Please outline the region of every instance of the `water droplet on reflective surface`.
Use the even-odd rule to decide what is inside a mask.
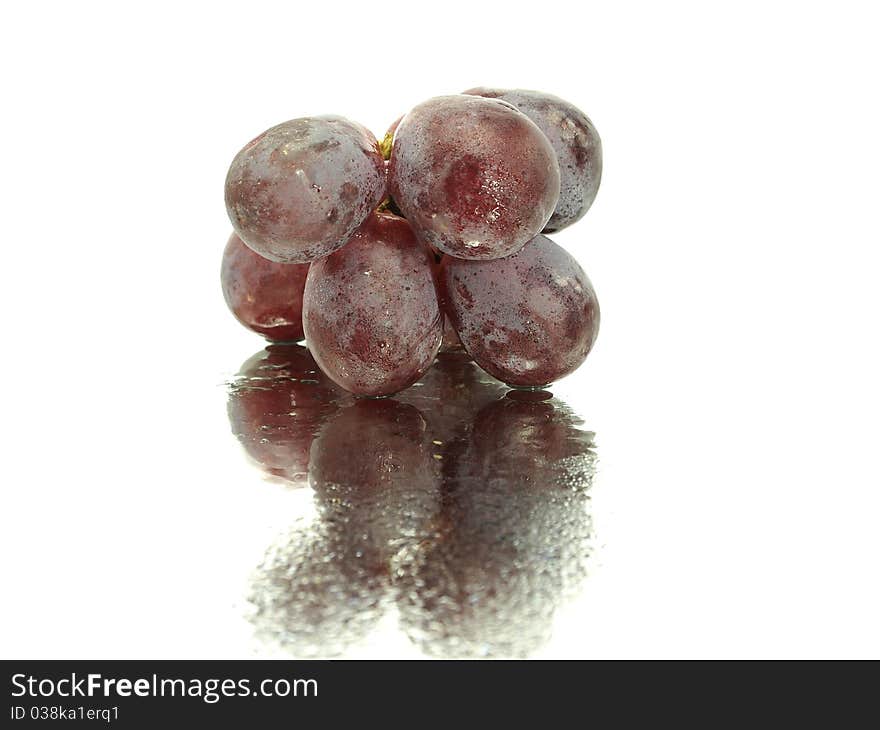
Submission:
[[[593,436],[567,406],[547,392],[514,393],[459,354],[443,354],[418,385],[386,400],[356,400],[322,377],[307,383],[297,375],[314,364],[302,346],[275,346],[251,358],[230,388],[229,412],[234,431],[251,457],[267,471],[294,483],[311,485],[317,516],[313,521],[297,523],[269,548],[250,585],[251,620],[260,638],[301,657],[339,656],[363,640],[390,609],[398,611],[400,627],[423,653],[441,657],[530,656],[550,638],[555,610],[581,588],[590,549],[589,491],[595,468]],[[280,358],[285,361],[284,378],[265,378]],[[254,374],[260,379],[260,389],[250,388]]]

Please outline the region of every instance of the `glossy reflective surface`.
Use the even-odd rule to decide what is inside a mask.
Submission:
[[[249,614],[256,636],[265,646],[293,656],[343,656],[378,633],[387,637],[388,625],[426,656],[529,657],[551,637],[556,610],[581,590],[590,551],[589,490],[596,465],[592,434],[566,405],[546,392],[515,392],[486,375],[464,356],[445,352],[420,382],[392,399],[354,399],[320,375],[303,346],[278,344],[250,358],[230,387],[229,412],[232,429],[258,467],[290,484],[308,487],[314,509],[281,532],[254,573],[248,592]]]

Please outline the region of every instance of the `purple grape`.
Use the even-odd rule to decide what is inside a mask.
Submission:
[[[374,136],[360,125],[335,115],[295,119],[273,127],[250,142],[235,156],[226,178],[225,195],[228,214],[239,237],[256,252],[274,261],[288,263],[305,263],[324,256],[341,247],[385,196],[385,165]]]
[[[420,240],[453,256],[468,259],[494,259],[514,253],[544,228],[559,199],[559,172],[557,160],[550,143],[534,123],[508,103],[474,96],[459,95],[434,98],[417,106],[404,117],[395,131],[389,169],[389,187],[394,200],[413,227]]]
[[[589,279],[574,259],[563,249],[543,235],[538,235],[517,253],[503,259],[481,262],[446,258],[441,269],[442,287],[449,314],[465,348],[478,364],[493,376],[512,386],[521,387],[542,387],[574,371],[586,358],[595,340],[599,325],[599,306]]]
[[[411,385],[429,368],[437,352],[442,338],[442,319],[439,308],[431,257],[427,249],[418,244],[408,223],[402,219],[387,213],[375,213],[354,235],[346,246],[311,265],[304,293],[303,322],[308,346],[324,373],[344,388],[357,395],[380,396],[395,393]]]
[[[581,111],[567,101],[543,92],[515,89],[509,90],[480,87],[463,92],[469,95],[498,99],[511,103],[534,122],[549,140],[558,158],[561,180],[559,201],[553,214],[543,232],[554,232],[562,229],[582,218],[591,206],[599,188],[602,170],[602,146],[598,133],[589,118]]]
[[[303,339],[302,316],[302,299],[309,264],[280,264],[264,258],[249,248],[233,233],[229,239],[223,255],[221,270],[221,284],[225,300],[231,311],[241,324],[274,342],[293,342]]]

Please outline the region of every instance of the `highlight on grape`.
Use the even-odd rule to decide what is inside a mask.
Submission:
[[[487,372],[513,388],[542,388],[578,369],[592,349],[599,329],[600,309],[590,280],[574,258],[546,236],[579,221],[593,204],[602,176],[602,141],[588,116],[568,102],[545,92],[478,87],[460,94],[431,98],[397,119],[381,142],[362,126],[338,116],[298,118],[270,128],[245,145],[232,161],[225,183],[226,208],[234,229],[223,255],[220,279],[227,305],[242,325],[274,342],[305,342],[319,369],[336,384],[358,396],[385,397],[409,387],[424,375],[440,350],[462,350]]]

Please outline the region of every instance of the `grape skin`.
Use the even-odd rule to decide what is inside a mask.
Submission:
[[[398,392],[415,382],[430,366],[439,348],[442,335],[442,321],[429,251],[417,243],[409,223],[399,217],[383,212],[374,214],[355,234],[345,247],[312,264],[305,287],[303,321],[308,346],[324,373],[342,387],[357,395],[382,396]]]
[[[237,154],[228,171],[225,188],[227,211],[237,234],[249,247],[270,260],[287,263],[305,263],[324,256],[341,247],[385,196],[385,165],[373,135],[361,126],[337,115],[296,119],[277,125],[255,138]]]
[[[301,340],[304,336],[302,324],[302,300],[309,264],[280,264],[264,258],[249,248],[233,233],[230,237],[224,251],[221,268],[221,284],[224,297],[229,308],[242,325],[274,342],[293,342]]]
[[[543,229],[555,209],[559,195],[559,169],[555,154],[547,139],[534,123],[506,102],[464,95],[433,98],[417,106],[404,117],[395,131],[389,169],[389,188],[394,200],[411,224],[420,240],[453,256],[468,259],[494,259],[514,253]]]
[[[466,350],[482,368],[495,377],[512,386],[530,388],[544,386],[574,371],[586,358],[597,336],[600,316],[598,303],[590,281],[573,257],[547,237],[539,234],[516,254],[499,260],[480,262],[446,258],[441,268],[441,288],[448,306],[448,312]]]
[[[534,122],[549,140],[558,158],[561,180],[559,201],[553,214],[544,229],[545,233],[558,231],[574,223],[584,216],[591,206],[597,194],[601,179],[603,158],[601,141],[597,131],[589,118],[579,109],[561,98],[541,92],[517,89],[498,89],[479,87],[464,92],[465,94],[504,100],[512,104]]]

